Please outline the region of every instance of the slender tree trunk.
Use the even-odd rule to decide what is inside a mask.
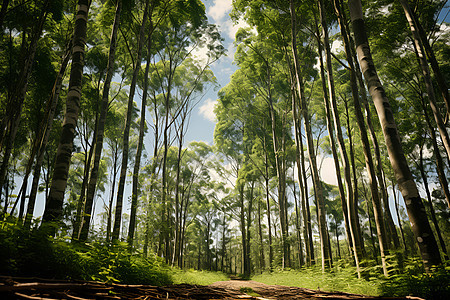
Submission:
[[[392,180],[392,192],[393,194],[396,211],[396,214],[399,225],[399,227],[401,235],[404,248],[404,253],[407,258],[408,255],[408,247],[407,247],[402,224],[402,219],[400,218],[399,209],[399,203],[396,191],[395,190],[395,184]]]
[[[180,231],[181,227],[180,223],[182,211],[182,206],[180,210],[179,188],[180,182],[181,163],[182,155],[182,149],[184,138],[183,140],[184,134],[185,120],[187,116],[187,113],[183,114],[179,130],[179,141],[177,159],[177,169],[175,187],[175,235],[174,248],[172,258],[172,265],[174,264],[176,259],[178,259],[179,255],[180,245]]]
[[[138,143],[137,150],[135,158],[135,163],[133,172],[132,189],[132,198],[131,205],[130,220],[128,234],[128,243],[130,248],[132,248],[136,225],[137,206],[139,189],[138,190],[139,180],[139,176],[143,146],[143,138],[144,140],[146,122],[145,118],[147,106],[148,84],[149,69],[150,65],[152,42],[151,36],[153,31],[152,15],[153,9],[153,1],[152,3],[149,15],[150,30],[147,37],[148,41],[147,48],[147,56],[146,60],[147,62],[144,74],[144,83],[142,100],[141,107],[141,111]]]
[[[43,223],[47,224],[54,221],[59,221],[62,215],[64,195],[67,183],[70,162],[72,154],[74,135],[80,107],[82,82],[85,52],[86,36],[88,13],[90,1],[86,0],[78,0],[77,15],[74,28],[72,55],[72,61],[68,92],[66,104],[66,112],[62,127],[60,142],[58,146],[50,191],[43,215]]]
[[[258,199],[258,228],[259,238],[259,242],[260,252],[259,250],[260,258],[260,269],[262,273],[265,269],[265,259],[264,250],[263,235],[261,217],[261,200]],[[221,269],[223,272],[223,262],[222,265],[222,269]],[[224,235],[222,239],[223,241],[224,239]],[[225,252],[224,250],[223,254],[223,256]]]
[[[385,219],[385,226],[387,229],[387,242],[393,241],[395,249],[399,249],[400,245],[398,234],[395,227],[390,210],[389,203],[389,198],[387,192],[387,188],[384,182],[382,164],[380,148],[376,134],[372,123],[370,107],[368,101],[365,87],[356,54],[354,50],[354,43],[350,36],[346,39],[350,41],[352,57],[355,67],[355,74],[358,80],[362,102],[365,110],[366,119],[365,119],[367,127],[369,131],[372,143],[374,149],[376,174],[381,194],[381,198],[383,201],[384,208],[383,215]]]
[[[376,264],[378,264],[378,253],[374,237],[373,230],[372,221],[372,217],[370,212],[369,201],[365,184],[366,183],[362,182],[362,185],[364,193],[364,197],[366,201],[366,209],[369,226],[369,232],[372,246],[374,261],[375,259]]]
[[[294,184],[294,188],[293,192],[294,196],[295,212],[295,221],[297,238],[298,252],[298,257],[299,265],[301,268],[304,264],[303,251],[301,235],[301,217],[299,212],[299,208],[296,190],[295,186],[295,182]]]
[[[79,239],[82,241],[86,241],[90,227],[90,223],[94,198],[96,189],[103,145],[104,135],[104,130],[106,122],[106,118],[109,105],[109,94],[111,81],[114,73],[114,68],[116,45],[122,7],[122,1],[118,0],[117,2],[114,21],[111,34],[108,62],[105,81],[103,86],[103,90],[100,111],[99,120],[96,127],[95,142],[95,150],[93,166],[90,170],[89,183],[88,183],[84,216]]]
[[[86,202],[86,191],[89,179],[89,172],[91,165],[92,158],[95,150],[95,131],[93,137],[92,144],[88,153],[85,153],[85,157],[84,172],[83,178],[80,195],[77,204],[77,209],[73,228],[72,237],[72,241],[79,240],[82,229],[87,217],[88,218],[91,219],[91,209],[87,214],[86,207],[87,203]],[[98,115],[96,118],[96,125],[98,124],[97,119],[98,121]],[[86,137],[86,144],[88,144],[88,140]]]
[[[304,186],[304,201],[302,204],[302,208],[304,212],[304,216],[307,235],[309,247],[310,259],[310,265],[315,265],[315,258],[313,238],[312,227],[310,208],[309,203],[308,188],[307,175],[305,161],[305,157],[303,149],[304,149],[302,135],[301,127],[299,127],[299,135],[300,133],[299,145],[301,150],[300,153],[300,162],[301,170]]]
[[[271,212],[270,205],[269,181],[269,176],[268,163],[269,165],[267,151],[265,151],[265,188],[266,200],[267,210],[268,228],[269,250],[269,269],[272,270],[273,255],[272,234]],[[264,140],[264,144],[266,144],[265,139]]]
[[[336,173],[336,175],[343,213],[346,232],[349,243],[353,248],[353,242],[350,229],[350,224],[348,210],[344,188],[342,181],[340,164],[336,146],[336,141],[334,136],[333,119],[331,115],[330,102],[336,102],[335,88],[333,74],[331,51],[328,34],[328,28],[323,0],[318,0],[319,5],[320,17],[325,48],[327,71],[327,76],[329,96],[328,98],[322,54],[323,50],[320,38],[319,30],[316,23],[319,54],[322,84],[327,123],[327,127]],[[358,265],[357,268],[359,270]]]
[[[445,167],[439,148],[436,137],[435,130],[432,125],[424,99],[421,96],[422,103],[422,107],[425,118],[426,123],[430,134],[433,147],[433,152],[435,156],[436,165],[436,169],[439,179],[441,187],[444,193],[445,197],[447,201],[447,204],[450,208],[450,193],[447,178],[445,174]]]
[[[346,183],[348,218],[350,222],[350,234],[351,234],[349,243],[354,256],[358,277],[360,279],[360,270],[359,263],[360,259],[364,257],[364,244],[362,243],[359,220],[357,212],[358,203],[357,190],[357,186],[356,175],[354,178],[354,191],[352,187],[350,165],[346,150],[345,142],[344,141],[337,106],[336,96],[331,98],[332,108],[335,123],[334,123],[337,134],[344,170],[344,176]],[[341,9],[340,0],[334,0],[334,6],[341,31],[341,35],[347,40],[347,31],[345,19]],[[351,134],[349,135],[350,141],[350,147],[352,148]],[[350,125],[348,123],[348,130],[351,131]]]
[[[244,193],[244,187],[242,183],[241,183],[238,189],[239,191],[240,214],[240,226],[241,230],[242,250],[242,264],[243,270],[242,270],[245,277],[249,277],[250,275],[249,264],[248,262],[249,256],[247,244],[248,240],[247,238],[247,234],[245,218],[245,214]]]
[[[447,110],[446,118],[443,119],[449,120],[450,114],[450,98],[448,90],[448,86],[446,80],[441,71],[433,50],[430,44],[425,31],[414,11],[414,10],[409,9],[409,18],[408,20],[412,25],[411,21],[412,21],[419,35],[421,41],[426,52],[436,80]],[[402,5],[406,1],[402,0]]]
[[[376,72],[370,51],[363,18],[361,0],[349,0],[349,6],[350,12],[356,44],[356,48],[361,68],[377,111],[383,132],[391,163],[400,189],[404,199],[414,235],[418,243],[424,266],[428,273],[432,265],[441,265],[441,260],[438,247],[430,226],[422,201],[404,155],[394,118],[389,102]]]
[[[28,202],[26,215],[24,223],[24,227],[27,229],[30,227],[32,218],[33,217],[40,177],[42,164],[43,163],[45,150],[50,136],[57,104],[62,87],[63,79],[67,66],[71,56],[71,42],[70,42],[63,57],[62,62],[53,87],[51,97],[49,101],[49,109],[46,115],[47,123],[44,131],[40,137],[38,148],[36,161],[34,169],[33,179]]]
[[[433,114],[443,143],[447,154],[447,158],[450,159],[450,138],[439,110],[437,106],[435,97],[434,88],[431,79],[430,72],[427,59],[425,53],[424,47],[419,34],[416,27],[412,14],[412,12],[407,1],[405,0],[400,0],[410,27],[414,42],[416,54],[419,60],[420,66],[422,70],[422,74],[423,78],[427,91],[428,97]],[[450,202],[449,205],[450,208]]]
[[[250,231],[252,222],[252,218],[254,191],[254,187],[255,183],[253,180],[250,187],[250,192],[248,201],[247,212],[247,219],[246,232],[247,230],[246,237],[247,241],[246,244],[247,249],[246,252],[248,257],[246,258],[247,265],[246,269],[248,270],[248,274],[250,275],[252,271],[251,264],[252,266],[251,259],[251,233]]]
[[[145,29],[147,20],[149,4],[150,0],[146,0],[142,22],[139,33],[137,55],[133,72],[128,101],[126,118],[123,139],[122,162],[116,203],[116,207],[112,237],[113,242],[119,239],[122,216],[123,198],[128,165],[129,145],[129,137],[132,120],[132,113],[134,100],[134,96],[136,87],[138,74],[141,67],[142,48],[143,48],[145,38]]]
[[[303,146],[301,140],[302,139],[300,122],[298,114],[298,106],[297,99],[294,88],[291,92],[292,96],[292,109],[294,125],[295,141],[297,150],[296,153],[297,170],[298,180],[301,196],[301,200],[303,219],[304,226],[303,227],[303,233],[305,242],[306,262],[307,266],[311,266],[311,254],[310,241],[308,231],[308,222],[306,208],[306,202],[307,196],[305,192],[304,183],[302,175],[302,171],[303,167],[301,164],[301,156],[303,156]]]
[[[388,276],[386,260],[386,256],[388,255],[389,245],[386,236],[386,231],[383,216],[383,212],[378,191],[378,187],[373,160],[368,139],[360,102],[356,77],[353,66],[355,66],[350,48],[350,45],[347,38],[344,42],[348,62],[351,67],[350,71],[352,95],[355,111],[358,126],[360,131],[366,165],[372,197],[371,197],[374,210],[374,215],[381,256],[381,261],[384,275]]]
[[[296,82],[297,84],[297,91],[299,95],[306,133],[307,135],[307,145],[315,193],[315,195],[317,202],[317,206],[319,229],[321,243],[322,265],[322,271],[332,266],[331,258],[329,255],[329,244],[325,215],[325,208],[323,196],[323,188],[319,177],[315,153],[313,143],[313,139],[310,125],[308,110],[303,90],[303,84],[298,63],[296,35],[296,15],[293,0],[290,0],[291,29],[292,47]]]
[[[362,235],[360,222],[359,217],[358,209],[359,205],[358,200],[359,202],[357,171],[353,143],[353,136],[352,129],[350,123],[350,118],[349,111],[346,98],[344,102],[346,112],[347,122],[347,134],[349,141],[349,148],[350,160],[352,169],[353,181],[353,190],[352,188],[353,201],[349,207],[349,218],[352,222],[353,235],[355,239],[353,244],[357,247],[360,247],[361,253],[361,259],[366,258],[366,254],[364,242]]]
[[[449,259],[448,254],[445,243],[442,236],[441,232],[435,213],[434,207],[432,201],[431,194],[429,190],[428,181],[427,177],[425,173],[423,159],[423,146],[422,144],[420,148],[419,167],[425,188],[427,196],[428,203],[430,207],[431,218],[434,225],[436,234],[438,238],[444,258],[444,260],[448,260]]]
[[[279,143],[276,132],[277,132],[276,125],[276,119],[270,89],[269,92],[269,103],[271,123],[272,134],[277,174],[278,182],[278,200],[280,219],[280,223],[282,240],[283,262],[283,267],[287,267],[289,259],[288,254],[288,247],[289,247],[287,239],[288,234],[287,229],[288,225],[286,213],[285,212],[286,204],[285,197],[286,199],[285,186],[286,186],[285,179],[285,173],[282,166],[282,162],[284,154],[280,153],[281,151],[282,153]],[[269,90],[270,88],[270,78],[269,80]]]

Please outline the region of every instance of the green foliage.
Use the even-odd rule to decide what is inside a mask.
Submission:
[[[406,267],[404,272],[400,274],[396,274],[392,276],[381,285],[381,295],[388,296],[405,296],[412,295],[428,299],[450,299],[450,260],[441,266],[436,268],[432,273],[427,274],[422,272],[422,265],[420,261],[416,260],[414,261],[410,261]]]
[[[208,285],[218,281],[223,281],[230,280],[226,274],[219,272],[200,271],[191,269],[187,270],[182,270],[176,268],[172,269],[173,282],[176,284],[186,283],[187,284]]]
[[[379,295],[381,291],[379,286],[382,284],[382,280],[377,278],[373,278],[369,281],[362,279],[357,279],[355,275],[355,268],[351,266],[340,264],[338,261],[331,272],[323,273],[320,265],[309,269],[293,270],[282,270],[270,273],[265,273],[252,277],[252,280],[268,284],[275,284],[280,285],[295,286],[312,289],[319,289],[325,291],[337,291],[368,295]]]
[[[110,246],[101,243],[87,244],[70,244],[66,240],[49,238],[42,230],[34,229],[31,233],[25,230],[21,226],[15,225],[15,219],[8,221],[0,221],[0,274],[15,276],[33,276],[47,278],[93,280],[107,282],[120,282],[130,284],[142,284],[159,285],[168,284],[172,282],[168,269],[159,258],[155,256],[145,259],[129,254],[125,244]]]

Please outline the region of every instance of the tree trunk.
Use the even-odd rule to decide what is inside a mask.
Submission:
[[[430,207],[431,218],[434,225],[435,229],[441,248],[442,252],[444,256],[444,260],[448,260],[449,259],[445,243],[442,236],[441,232],[435,213],[434,207],[432,201],[431,194],[429,190],[429,187],[427,177],[425,173],[423,161],[423,146],[422,144],[420,148],[419,167],[425,188],[427,196],[428,203]]]
[[[433,147],[433,152],[435,156],[436,166],[436,170],[440,183],[442,189],[446,198],[448,207],[450,207],[450,193],[447,178],[445,174],[445,165],[442,158],[437,141],[435,132],[430,119],[428,113],[427,107],[423,98],[421,97],[423,111],[426,123],[430,134]]]
[[[26,215],[24,223],[24,227],[27,229],[30,227],[32,218],[33,217],[40,177],[42,165],[44,158],[45,149],[47,146],[51,131],[58,101],[62,86],[64,74],[71,56],[71,41],[66,50],[61,63],[60,69],[57,75],[52,91],[51,97],[48,105],[49,109],[46,115],[47,124],[43,126],[46,128],[39,138],[40,139],[37,152],[38,153],[34,169],[33,179],[28,202]]]
[[[450,159],[450,138],[436,102],[433,84],[432,83],[427,59],[425,53],[424,47],[416,27],[409,4],[406,0],[400,0],[405,13],[405,15],[410,26],[411,31],[414,41],[415,50],[422,70],[422,74],[423,78],[427,91],[428,97],[432,111],[443,143],[447,154],[447,158]]]
[[[293,0],[290,0],[291,30],[293,57],[297,90],[301,104],[301,106],[307,138],[307,145],[315,193],[315,197],[317,201],[317,206],[319,229],[321,243],[322,265],[322,270],[332,267],[332,262],[329,253],[329,246],[325,215],[325,208],[323,196],[323,188],[319,177],[311,129],[308,110],[303,90],[303,84],[298,63],[296,35],[296,15]]]
[[[261,274],[265,269],[265,261],[264,248],[263,235],[261,217],[261,202],[258,198],[258,228],[259,238],[259,242],[260,252],[259,250],[260,258],[260,266]],[[223,271],[223,261],[222,263],[222,267],[221,271]],[[224,256],[225,252],[225,250],[223,253]],[[224,234],[223,236],[223,241],[224,239]]]
[[[444,77],[441,71],[433,50],[428,40],[427,35],[424,29],[414,11],[415,10],[409,10],[410,14],[410,18],[413,22],[418,33],[424,48],[426,52],[431,66],[440,91],[444,100],[445,105],[447,110],[447,115],[444,119],[448,120],[450,116],[450,98],[448,90],[448,86]]]
[[[433,265],[440,265],[441,261],[437,244],[433,234],[421,199],[419,195],[418,190],[406,161],[391,108],[388,100],[377,74],[372,58],[364,25],[361,0],[349,0],[349,6],[351,19],[355,36],[356,48],[361,68],[377,111],[383,132],[391,163],[400,189],[403,195],[414,235],[418,243],[423,262],[427,273]]]
[[[269,177],[268,164],[269,164],[268,159],[267,149],[265,149],[265,164],[264,162],[265,168],[265,188],[266,200],[267,210],[268,228],[269,250],[269,270],[272,270],[273,255],[272,234],[271,212],[270,205],[269,181]],[[264,137],[264,145],[266,145],[266,141]]]
[[[296,155],[297,171],[299,187],[301,195],[301,200],[303,220],[304,225],[303,228],[303,233],[305,242],[306,262],[306,266],[311,266],[311,256],[310,237],[308,229],[308,221],[306,208],[307,194],[305,190],[303,176],[303,166],[300,162],[304,162],[303,153],[303,148],[301,130],[300,122],[298,114],[298,107],[297,98],[295,94],[295,90],[293,89],[291,90],[292,98],[292,108],[294,128],[296,148],[297,148]]]
[[[297,237],[298,253],[298,257],[299,265],[301,268],[304,264],[303,251],[301,235],[301,217],[299,211],[299,207],[298,203],[297,194],[295,186],[295,182],[293,191],[295,208],[295,217],[296,233]]]
[[[94,132],[91,146],[88,153],[85,152],[85,158],[83,179],[81,187],[81,190],[79,198],[77,202],[77,209],[74,223],[73,228],[72,237],[72,241],[79,240],[80,234],[84,223],[86,218],[91,219],[91,209],[88,214],[86,211],[86,206],[87,204],[85,200],[86,198],[86,191],[89,179],[89,172],[91,165],[92,158],[95,150],[95,132]],[[96,120],[96,128],[98,123],[98,114]],[[86,138],[86,145],[88,145],[88,138]]]
[[[342,132],[337,105],[336,96],[331,97],[332,109],[335,123],[334,124],[337,134],[344,170],[344,177],[346,182],[347,202],[347,206],[350,231],[349,243],[353,253],[357,270],[358,278],[360,278],[360,271],[359,262],[364,256],[364,244],[362,243],[359,220],[357,212],[358,203],[357,190],[357,186],[356,175],[354,178],[354,191],[352,187],[350,165]],[[348,38],[345,18],[342,13],[340,0],[334,0],[334,6],[342,35],[345,41]],[[350,143],[350,147],[352,147],[351,134],[349,134]],[[348,123],[348,130],[351,131],[350,125]],[[346,102],[345,104],[347,108]],[[329,49],[329,42],[328,47]]]
[[[148,9],[150,0],[146,0],[145,5],[142,22],[139,33],[137,55],[133,72],[128,101],[126,118],[123,139],[122,162],[116,203],[116,207],[112,237],[113,242],[119,239],[122,216],[123,201],[123,197],[128,164],[129,146],[129,141],[130,129],[132,121],[132,114],[135,92],[139,70],[141,69],[141,64],[142,50],[145,38],[145,28],[148,17]]]
[[[62,214],[64,195],[67,183],[70,162],[72,154],[74,135],[80,107],[82,82],[85,52],[87,23],[90,1],[86,0],[78,0],[77,15],[74,28],[72,55],[72,62],[66,106],[65,117],[63,122],[60,141],[58,146],[50,191],[43,215],[43,224],[48,224],[55,221],[60,221]],[[56,232],[52,230],[53,235]]]
[[[87,191],[84,218],[79,238],[83,243],[87,239],[89,230],[93,204],[98,177],[98,173],[100,165],[102,149],[103,149],[104,131],[109,103],[109,93],[111,81],[114,73],[114,66],[116,46],[117,37],[120,20],[122,5],[122,1],[118,0],[117,2],[114,21],[111,34],[110,43],[108,62],[105,81],[103,86],[103,90],[100,111],[99,120],[96,127],[95,142],[95,150],[93,166],[90,172],[89,181]]]
[[[150,10],[149,16],[150,30],[147,39],[148,39],[147,50],[147,56],[146,60],[147,62],[144,74],[144,83],[142,100],[138,142],[137,150],[135,158],[135,163],[133,171],[132,182],[132,198],[131,205],[130,220],[127,241],[131,250],[133,243],[136,225],[136,219],[138,196],[139,191],[138,187],[139,183],[139,176],[143,146],[143,138],[144,140],[146,122],[145,117],[147,107],[148,83],[148,77],[150,64],[152,40],[151,37],[153,30],[152,16],[153,8],[153,1]]]
[[[357,248],[359,245],[361,252],[361,259],[366,258],[366,254],[364,242],[362,235],[360,222],[359,217],[358,209],[359,205],[358,200],[359,200],[357,171],[353,143],[353,136],[352,129],[350,123],[350,119],[348,106],[346,98],[344,102],[346,112],[347,122],[347,134],[349,141],[349,148],[350,160],[352,169],[353,183],[352,196],[353,194],[353,201],[349,207],[350,220],[352,221],[353,235],[355,239],[354,244]]]
[[[322,54],[323,50],[320,38],[319,30],[317,24],[316,25],[318,44],[319,51],[320,71],[322,81],[322,85],[327,123],[327,128],[335,167],[336,175],[343,213],[346,233],[349,243],[353,248],[353,240],[351,235],[348,208],[346,201],[346,197],[342,181],[340,164],[336,146],[336,141],[334,136],[333,119],[330,108],[330,102],[336,103],[335,86],[334,82],[330,43],[329,44],[328,28],[323,0],[318,0],[319,5],[320,17],[325,48],[329,97],[328,98]],[[344,168],[349,166],[346,165],[344,159]],[[356,269],[359,269],[358,265]]]
[[[392,180],[392,192],[393,194],[396,211],[397,219],[399,224],[399,228],[400,230],[404,248],[404,253],[407,258],[408,255],[408,249],[407,247],[402,224],[402,219],[400,218],[399,209],[399,203],[396,191],[395,190],[395,184]]]

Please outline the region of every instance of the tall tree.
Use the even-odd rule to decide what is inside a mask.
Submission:
[[[398,134],[397,128],[389,102],[385,92],[377,74],[370,50],[363,17],[362,5],[360,0],[349,0],[349,7],[352,27],[355,37],[356,50],[361,68],[376,108],[380,123],[382,128],[392,167],[398,184],[403,196],[407,209],[414,235],[418,243],[423,262],[426,270],[429,271],[432,266],[441,264],[441,260],[438,247],[430,226],[424,207],[417,188],[407,163]]]
[[[331,267],[332,263],[329,253],[330,253],[330,249],[327,226],[326,225],[324,200],[323,195],[323,190],[318,171],[311,129],[310,118],[304,93],[303,82],[297,54],[297,38],[296,40],[297,31],[296,26],[297,26],[295,6],[293,0],[290,0],[291,32],[291,44],[293,59],[297,92],[299,96],[306,134],[307,142],[307,147],[309,155],[309,159],[313,181],[315,195],[317,206],[319,229],[321,245],[322,269]]]
[[[43,219],[43,224],[47,224],[54,221],[60,221],[62,214],[64,195],[67,183],[70,162],[72,153],[74,136],[80,107],[81,95],[81,87],[82,83],[84,62],[88,13],[91,2],[87,0],[79,0],[78,3],[72,43],[72,61],[66,105],[66,110],[61,133],[61,137],[56,156],[55,166],[53,172],[51,187],[49,197],[44,210]]]
[[[145,30],[148,17],[150,0],[146,0],[143,13],[142,21],[139,32],[138,40],[138,44],[136,56],[134,63],[132,78],[130,86],[129,97],[127,107],[127,111],[123,141],[122,158],[120,176],[116,202],[116,206],[112,238],[113,242],[119,239],[122,216],[123,200],[125,185],[129,157],[129,137],[132,119],[132,113],[135,93],[138,75],[141,68],[142,49],[145,41]]]
[[[87,239],[90,225],[90,221],[92,218],[92,207],[97,183],[99,166],[103,147],[104,133],[107,114],[107,111],[109,107],[109,95],[110,87],[114,71],[115,57],[117,37],[118,33],[122,8],[122,0],[117,0],[114,20],[111,33],[109,49],[108,64],[106,68],[106,76],[103,87],[102,97],[98,121],[96,130],[94,159],[92,167],[90,170],[89,183],[87,189],[86,200],[84,210],[84,216],[79,238],[80,241],[84,241]]]

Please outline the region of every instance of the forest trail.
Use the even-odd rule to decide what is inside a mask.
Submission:
[[[337,292],[329,292],[304,288],[278,285],[269,285],[251,280],[247,281],[241,280],[229,280],[227,281],[221,281],[213,283],[208,287],[219,288],[229,291],[241,292],[247,294],[239,296],[235,299],[257,299],[261,300],[266,299],[335,299],[394,299],[409,299],[424,300],[417,297],[378,297],[362,295]]]
[[[352,299],[407,299],[424,300],[416,297],[375,297],[337,292],[328,292],[297,287],[292,287],[277,285],[268,285],[254,281],[233,280],[216,282],[208,286],[181,284],[160,287],[145,285],[110,284],[99,282],[54,280],[38,278],[27,278],[0,276],[0,299],[43,299],[47,300],[62,299],[75,299],[79,300],[98,299],[170,299],[174,300],[189,299],[224,299],[228,300],[243,299],[265,300],[270,299],[333,299],[337,300]]]

